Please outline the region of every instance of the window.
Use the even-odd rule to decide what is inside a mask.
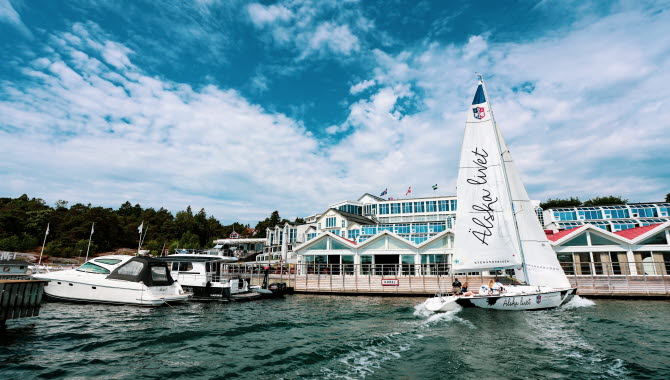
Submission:
[[[590,233],[591,241],[591,245],[620,245],[621,243],[616,242],[601,236],[595,233]]]
[[[135,261],[130,261],[118,269],[118,274],[121,275],[126,275],[135,276],[139,274],[143,269],[145,265],[141,262]]]
[[[380,204],[379,207],[379,214],[389,214],[389,205],[387,204]]]
[[[594,208],[589,208],[591,209],[586,209],[578,210],[578,214],[581,220],[582,219],[602,219],[602,213],[601,211]]]
[[[412,227],[412,233],[428,233],[428,225],[424,223],[420,223],[418,224],[413,224]]]
[[[401,211],[401,204],[399,203],[394,203],[392,204],[391,205],[391,214],[399,214]]]
[[[394,232],[397,234],[409,234],[410,232],[410,225],[408,224],[396,224],[394,227]]]
[[[577,219],[575,210],[562,210],[558,209],[560,210],[554,210],[553,215],[554,213],[554,219],[557,221],[562,221],[575,220]]]
[[[94,264],[90,262],[88,262],[80,266],[77,270],[79,271],[91,273],[109,274],[111,272],[110,271],[100,266]]]
[[[117,264],[123,260],[117,259],[96,259],[93,261],[98,262],[103,264],[112,265],[113,265]]]
[[[425,211],[425,206],[424,202],[414,202],[414,209],[416,213],[426,212]]]
[[[446,200],[441,200],[438,202],[439,210],[440,211],[449,211],[448,205],[448,201]]]
[[[426,211],[429,212],[436,212],[437,210],[437,201],[427,201],[426,204]]]
[[[317,230],[321,230],[321,223],[317,223]]]
[[[403,208],[403,213],[412,213],[412,203],[410,202],[405,202],[402,204]]]
[[[372,261],[373,261],[371,255],[362,255],[360,256],[361,264],[361,274],[369,274],[371,269]]]
[[[356,241],[360,234],[360,231],[362,230],[357,229],[353,229],[348,231],[347,236],[348,239]]]
[[[167,267],[155,266],[151,268],[151,272],[152,280],[157,282],[159,281],[163,281],[167,282],[168,281],[167,274]]]
[[[587,246],[587,240],[586,235],[587,234],[583,233],[578,236],[574,238],[563,244],[561,245],[566,246]]]
[[[326,239],[321,239],[323,240],[318,241],[308,248],[306,249],[309,250],[325,250],[327,249],[327,245]]]
[[[445,230],[445,223],[433,223],[429,224],[429,232],[436,233],[437,233],[441,232]]]
[[[361,234],[364,235],[375,235],[377,232],[377,227],[375,226],[362,226],[361,229]]]
[[[457,207],[457,200],[451,200],[449,201],[450,205],[450,211],[456,211]]]
[[[291,228],[290,230],[289,228],[289,243],[293,243],[296,241],[297,237],[297,229],[295,229]]]
[[[334,239],[331,239],[331,249],[334,250],[348,250],[349,248],[345,245]]]
[[[316,233],[308,233],[307,235],[307,239],[308,241],[316,237]]]
[[[346,228],[346,220],[343,219],[341,223],[341,227],[344,228]]]
[[[640,243],[638,243],[642,245],[655,244],[659,244],[663,245],[667,244],[667,242],[664,231],[661,231],[661,232],[651,237],[646,239]]]
[[[330,217],[326,218],[326,228],[335,227],[336,225],[336,217]]]
[[[641,207],[631,208],[631,212],[641,218],[648,217],[658,217],[656,208],[652,206],[639,206]],[[637,217],[634,214],[633,217]]]

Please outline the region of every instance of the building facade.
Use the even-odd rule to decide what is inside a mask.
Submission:
[[[586,224],[590,224],[611,232],[616,232],[632,228],[662,223],[666,222],[670,220],[670,203],[635,203],[633,204],[596,206],[588,207],[572,207],[549,209],[542,211],[544,229],[559,230],[564,230],[576,228]]]

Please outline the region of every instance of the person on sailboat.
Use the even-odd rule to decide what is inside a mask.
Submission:
[[[493,287],[492,286],[493,293],[497,293],[499,295],[503,293],[504,288],[501,282],[496,278]]]
[[[462,285],[458,279],[456,277],[455,280],[452,284],[452,288],[453,294],[461,294],[462,286]]]
[[[479,295],[489,295],[490,293],[490,287],[485,283],[481,285],[479,291]]]
[[[467,281],[462,285],[460,294],[465,295],[468,293],[468,287],[469,285]]]

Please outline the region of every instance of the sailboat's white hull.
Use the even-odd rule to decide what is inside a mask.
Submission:
[[[486,296],[477,295],[465,297],[458,297],[456,303],[463,307],[475,307],[500,310],[539,310],[555,308],[563,305],[571,300],[574,296],[576,292],[576,288],[570,288],[568,289],[540,289],[539,291],[531,292],[526,291],[521,294],[513,292],[509,294]]]

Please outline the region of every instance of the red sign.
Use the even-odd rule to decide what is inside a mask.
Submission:
[[[399,286],[399,279],[381,279],[381,285],[384,286]]]

